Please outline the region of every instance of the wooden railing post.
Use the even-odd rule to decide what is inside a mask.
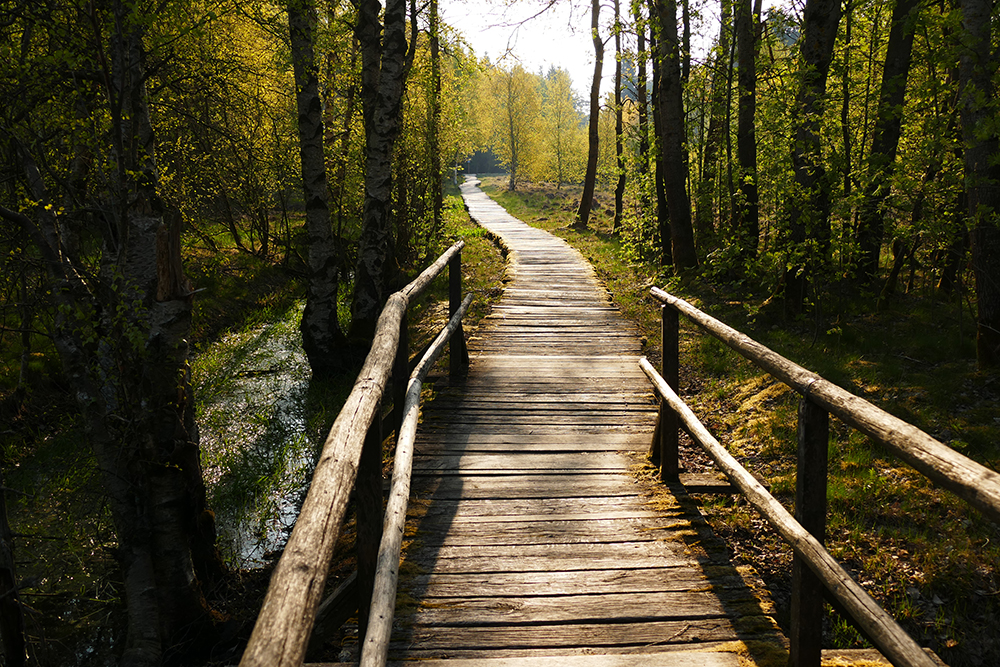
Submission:
[[[409,378],[409,352],[408,313],[404,311],[401,318],[398,343],[392,371],[393,397],[393,404],[392,425],[396,432],[398,441],[400,429],[404,416],[404,406]]]
[[[679,439],[679,420],[677,414],[661,399],[659,419],[660,476],[663,481],[673,482],[679,480],[679,457],[678,453]],[[679,316],[676,310],[666,305],[661,305],[662,358],[662,376],[675,393],[679,391]]]
[[[829,414],[806,397],[800,400],[798,415],[798,463],[794,518],[822,544],[825,540],[829,423]],[[820,667],[822,649],[823,585],[799,556],[793,556],[792,576],[790,650],[789,667]]]
[[[449,318],[453,317],[462,304],[462,282],[461,249],[449,260]],[[468,352],[463,329],[460,324],[458,329],[451,339],[449,346],[449,355],[450,359],[449,370],[451,376],[462,375],[469,361]]]
[[[356,543],[358,564],[359,636],[363,638],[366,633],[377,564],[379,546],[381,541],[384,517],[382,482],[382,444],[383,438],[381,412],[379,407],[366,435],[359,461],[356,483],[356,493],[357,507],[356,511],[357,531]]]

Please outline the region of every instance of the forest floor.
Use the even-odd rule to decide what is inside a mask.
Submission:
[[[579,202],[581,187],[526,183],[509,193],[505,177],[486,177],[483,188],[520,219],[566,238],[593,263],[621,311],[643,330],[645,353],[657,364],[660,355],[658,304],[647,295],[650,285],[660,286],[807,368],[916,426],[962,453],[995,470],[1000,469],[1000,376],[976,371],[972,306],[960,296],[945,300],[929,286],[930,278],[917,273],[908,290],[883,303],[840,284],[831,284],[815,299],[821,304],[808,319],[792,320],[761,307],[770,295],[766,287],[702,270],[682,280],[671,276],[612,233],[614,195],[598,190],[588,230],[571,228]],[[1000,665],[1000,528],[845,424],[831,418],[828,549],[921,644],[931,648],[953,667]],[[712,432],[752,472],[767,481],[773,494],[791,508],[795,479],[797,395],[707,335],[681,321],[681,394]],[[778,605],[778,621],[787,629],[791,550],[740,496],[700,496],[697,501],[716,532],[727,542],[735,560],[758,571]],[[857,648],[869,646],[849,621],[828,607],[824,640],[829,648]],[[685,436],[683,465],[694,471],[710,468],[710,462]]]

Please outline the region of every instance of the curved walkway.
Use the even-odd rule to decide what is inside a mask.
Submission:
[[[773,628],[730,568],[720,568],[697,547],[700,516],[690,504],[667,495],[651,506],[647,487],[633,473],[637,452],[647,451],[656,419],[653,395],[638,365],[638,333],[621,318],[586,260],[562,240],[518,221],[487,197],[472,180],[461,187],[471,217],[507,244],[510,280],[501,301],[470,346],[471,362],[466,381],[441,390],[426,406],[415,459],[410,543],[403,566],[398,626],[390,655],[396,659],[501,667],[517,665],[618,667],[636,665],[736,667],[735,641],[759,634],[740,629],[743,614]],[[716,593],[729,590],[726,602]],[[713,576],[713,567],[729,576]]]

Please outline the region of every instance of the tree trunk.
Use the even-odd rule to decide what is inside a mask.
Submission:
[[[393,152],[399,128],[399,113],[404,85],[406,46],[406,4],[404,0],[387,0],[384,15],[384,27],[379,24],[380,3],[376,0],[360,0],[356,33],[362,48],[362,84],[366,140],[365,175],[365,197],[352,308],[351,338],[368,341],[374,333],[375,325],[384,303],[386,283],[391,266],[392,236],[391,221]]]
[[[662,114],[660,139],[665,168],[664,185],[670,217],[670,232],[673,264],[678,271],[696,267],[697,263],[691,217],[691,211],[687,191],[687,161],[684,147],[686,138],[685,133],[681,79],[681,66],[676,21],[676,0],[657,0],[656,4],[658,23],[657,52],[656,65],[660,72],[659,83],[660,113]]]
[[[877,277],[884,230],[884,204],[891,187],[892,166],[895,160],[901,129],[903,105],[910,63],[914,32],[913,26],[918,0],[897,0],[892,14],[872,146],[869,156],[867,180],[864,199],[860,209],[857,234],[860,253],[859,264],[859,279],[863,284],[873,285]]]
[[[643,210],[648,207],[649,201],[646,188],[646,178],[650,171],[647,81],[647,54],[645,37],[646,33],[646,24],[643,18],[641,0],[632,0],[632,8],[637,36],[637,95],[638,117],[639,151],[639,159],[638,172],[640,176]]]
[[[850,82],[851,44],[854,6],[850,1],[846,3],[844,58],[842,74],[841,121],[841,130],[844,149],[843,182],[843,195],[845,199],[851,197],[852,187],[852,139],[849,122],[850,102]]]
[[[592,36],[595,52],[595,64],[590,97],[590,114],[588,130],[588,156],[582,195],[576,219],[573,224],[574,228],[586,229],[589,222],[589,217],[592,206],[596,182],[597,166],[599,154],[600,89],[602,71],[604,47],[603,42],[599,34],[599,22],[600,0],[592,0],[591,24]]]
[[[303,338],[303,347],[314,373],[343,367],[343,336],[339,325],[338,312],[339,250],[332,229],[328,204],[327,176],[324,155],[324,133],[318,83],[318,73],[314,53],[315,28],[317,23],[316,9],[311,0],[289,0],[287,6],[298,115],[298,133],[308,246],[309,273],[306,304],[300,326]]]
[[[1000,368],[1000,165],[995,158],[1000,149],[995,121],[996,99],[992,76],[997,64],[991,55],[992,32],[992,0],[961,0],[960,5],[965,36],[960,65],[961,100],[960,104],[964,143],[965,178],[969,216],[972,221],[972,264],[976,282],[977,308],[977,360],[981,370]]]
[[[626,180],[624,159],[623,130],[622,81],[621,23],[620,18],[620,0],[615,0],[614,5],[615,14],[614,21],[615,49],[616,58],[614,91],[615,105],[615,143],[617,175],[615,193],[615,206],[612,233],[617,233],[621,225]]]
[[[430,0],[430,48],[432,89],[430,102],[431,106],[431,115],[429,133],[429,141],[432,196],[433,202],[433,223],[431,233],[431,238],[435,238],[442,225],[443,193],[443,179],[440,158],[441,95],[442,89],[440,53],[440,25],[438,7],[438,0]]]
[[[760,236],[757,173],[757,155],[755,121],[756,107],[756,53],[759,36],[759,20],[761,9],[761,0],[755,0],[751,13],[751,0],[737,0],[736,23],[736,35],[739,64],[739,108],[737,126],[737,153],[740,169],[740,198],[735,210],[734,229],[739,237],[744,259],[748,261],[756,257]]]
[[[658,43],[655,29],[651,29],[650,47],[654,55],[652,103],[654,139],[654,182],[657,200],[657,226],[660,242],[659,265],[664,266],[671,266],[673,262],[669,215],[665,184],[665,164],[662,146],[662,121],[660,88],[662,84],[660,68],[656,63],[656,54],[658,50]],[[651,0],[651,11],[655,17],[655,0]],[[651,28],[655,25],[655,18],[651,23]]]
[[[697,240],[703,251],[711,245],[715,230],[715,210],[713,193],[718,172],[718,152],[721,144],[724,128],[727,77],[723,65],[729,54],[730,0],[720,0],[721,15],[719,37],[712,68],[711,94],[709,104],[709,124],[702,159],[701,177],[698,184],[696,219]]]
[[[791,262],[784,275],[784,293],[786,308],[790,314],[798,314],[804,306],[810,274],[816,269],[820,259],[812,255],[805,243],[806,239],[819,239],[821,252],[825,256],[829,243],[830,189],[827,181],[821,150],[820,123],[828,73],[841,12],[840,0],[807,0],[804,12],[801,45],[800,86],[795,100],[793,162],[796,189],[787,204],[790,227],[791,254],[803,256]]]

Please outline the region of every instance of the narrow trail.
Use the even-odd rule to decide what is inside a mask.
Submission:
[[[647,451],[655,422],[654,396],[638,364],[640,349],[637,331],[622,319],[585,259],[562,240],[517,220],[487,197],[474,179],[461,187],[471,216],[508,246],[510,281],[498,306],[470,343],[471,362],[467,379],[442,389],[425,407],[414,467],[412,515],[407,532],[413,535],[405,556],[397,625],[389,657],[398,660],[446,661],[448,665],[647,666],[736,667],[749,642],[774,636],[774,626],[728,561],[703,550],[704,522],[692,503],[665,490],[651,503],[651,483],[636,477],[637,452]]]

